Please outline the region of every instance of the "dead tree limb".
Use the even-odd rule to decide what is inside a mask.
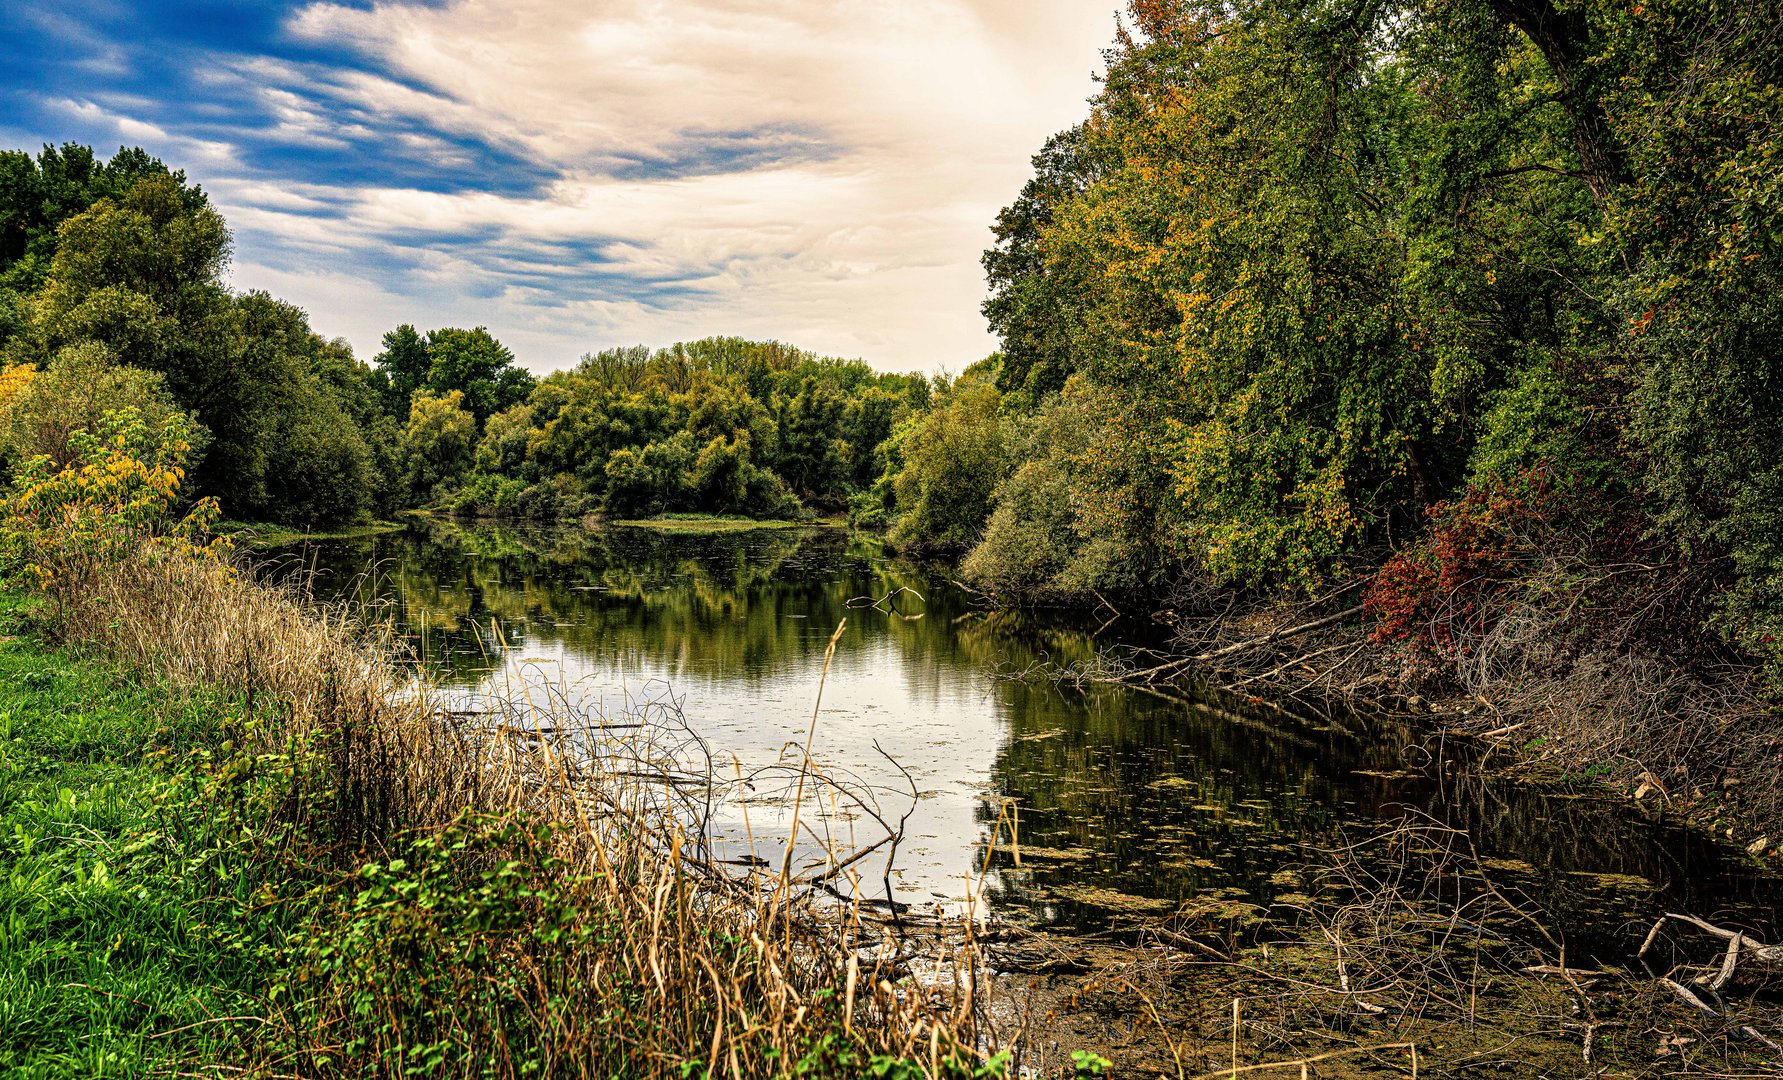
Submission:
[[[1273,631],[1267,634],[1250,638],[1209,651],[1182,658],[1125,676],[1123,681],[1150,679],[1166,672],[1179,669],[1190,664],[1212,661],[1251,649],[1302,635],[1340,623],[1363,613],[1365,605],[1356,605],[1342,611],[1294,626]]]

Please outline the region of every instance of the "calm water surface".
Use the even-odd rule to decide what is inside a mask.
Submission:
[[[1394,721],[1352,714],[1328,717],[1213,692],[1186,702],[1116,687],[1075,688],[987,677],[1039,661],[1080,662],[1102,648],[1147,641],[1149,628],[1124,619],[1109,626],[1066,613],[985,613],[940,572],[887,558],[874,539],[834,528],[683,536],[625,527],[526,529],[429,523],[375,540],[312,544],[279,556],[314,571],[317,592],[379,600],[442,680],[468,694],[523,685],[610,715],[675,706],[709,749],[719,774],[754,776],[745,803],[719,807],[712,830],[720,854],[780,856],[790,804],[777,760],[798,764],[831,632],[847,619],[823,693],[813,754],[826,770],[874,791],[886,817],[910,816],[889,885],[898,903],[994,909],[1000,917],[1089,930],[1196,901],[1268,904],[1306,887],[1290,871],[1309,860],[1309,846],[1333,846],[1415,806],[1460,827],[1576,940],[1606,954],[1622,949],[1662,907],[1738,921],[1775,940],[1777,887],[1699,836],[1642,818],[1625,804],[1475,779],[1462,784],[1428,772],[1429,738]],[[881,837],[877,824],[820,793],[806,819],[848,851]],[[866,857],[862,893],[884,897],[884,861]],[[852,598],[883,596],[902,586],[894,611],[849,605]],[[1011,814],[1019,821],[1020,867],[1007,849]],[[1003,837],[980,883],[993,830]]]

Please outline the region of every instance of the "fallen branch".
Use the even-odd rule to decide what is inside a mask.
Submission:
[[[1711,1018],[1722,1020],[1726,1019],[1693,992],[1681,984],[1669,978],[1662,977],[1657,980],[1659,985],[1669,990],[1685,1004]],[[1733,1029],[1737,1034],[1760,1043],[1772,1051],[1783,1053],[1783,1047],[1750,1025],[1738,1025]]]
[[[1342,611],[1294,626],[1278,630],[1195,655],[1181,658],[1125,676],[1122,681],[1154,678],[1158,675],[1194,663],[1207,662],[1286,639],[1299,636],[1340,623],[1363,613],[1365,605],[1356,605]]]
[[[1643,960],[1667,920],[1674,920],[1694,926],[1728,943],[1719,965],[1709,965],[1698,969],[1701,973],[1692,982],[1717,993],[1735,979],[1736,974],[1749,973],[1755,978],[1783,973],[1783,946],[1767,945],[1743,931],[1729,930],[1715,925],[1695,916],[1669,912],[1662,915],[1649,932],[1637,956]]]

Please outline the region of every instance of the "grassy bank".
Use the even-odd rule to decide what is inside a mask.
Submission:
[[[421,676],[385,628],[256,577],[210,537],[216,503],[181,504],[183,435],[120,414],[114,439],[81,441],[84,458],[59,467],[39,461],[0,505],[0,572],[31,596],[28,624],[8,635],[0,675],[13,710],[4,714],[5,905],[0,952],[6,1067],[18,1075],[242,1074],[315,1077],[813,1077],[960,1078],[1004,1073],[976,981],[970,941],[926,949],[927,986],[912,985],[912,957],[899,949],[865,954],[882,930],[859,911],[826,909],[821,888],[859,859],[835,854],[828,872],[794,867],[790,847],[777,873],[719,863],[703,856],[711,801],[684,796],[684,785],[711,786],[681,727],[584,714],[567,696],[482,695],[473,714]],[[806,763],[797,771],[800,795],[842,796]]]
[[[65,558],[25,626],[0,643],[0,714],[4,714],[5,918],[0,948],[0,1048],[13,1076],[137,1075],[218,1067],[300,1076],[807,1076],[966,1077],[984,1074],[981,998],[944,955],[929,957],[947,977],[933,994],[911,990],[908,956],[861,960],[869,924],[820,912],[815,889],[795,875],[733,871],[698,857],[699,820],[691,803],[664,795],[676,778],[644,733],[614,745],[602,719],[496,700],[507,727],[468,726],[346,612],[319,610],[207,556],[154,544],[114,559]]]
[[[232,816],[220,812],[214,767],[240,714],[214,695],[169,693],[51,647],[20,628],[19,596],[0,596],[0,850],[7,872],[0,885],[0,1050],[9,1077],[140,1076],[157,1062],[237,1060],[264,1022],[267,994],[278,978],[275,955],[304,911],[256,904],[263,873]]]

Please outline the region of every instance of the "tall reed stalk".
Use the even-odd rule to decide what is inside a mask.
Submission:
[[[288,944],[257,1067],[291,1075],[638,1076],[976,1076],[999,1045],[969,925],[913,943],[898,922],[838,899],[829,882],[858,864],[848,852],[829,852],[826,873],[794,872],[790,846],[778,874],[756,875],[707,857],[705,807],[652,725],[587,715],[562,694],[497,693],[482,715],[468,717],[405,661],[390,634],[346,608],[315,605],[297,586],[273,586],[226,562],[145,547],[129,557],[63,574],[56,583],[55,634],[142,677],[232,692],[250,721],[229,736],[274,790],[251,827],[281,836],[276,857],[299,860],[322,884],[289,901],[319,904],[311,929]],[[815,709],[794,805],[823,780],[809,760]]]

